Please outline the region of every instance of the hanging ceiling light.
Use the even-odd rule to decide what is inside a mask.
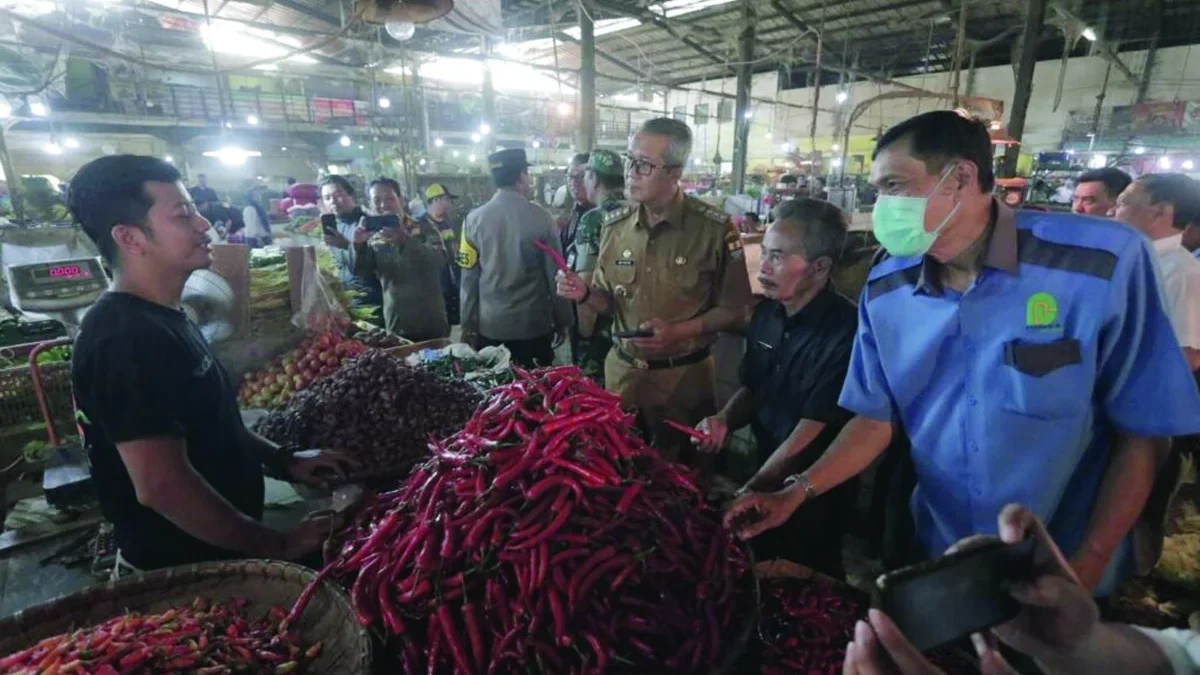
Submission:
[[[50,155],[60,155],[63,153],[63,149],[61,145],[55,141],[52,140],[43,146],[43,152]]]
[[[480,124],[479,131],[480,135],[487,135],[491,132],[491,128],[489,124],[485,122]]]
[[[259,118],[255,115],[252,114],[247,116],[246,121],[249,125],[253,126],[257,126],[259,123]]]
[[[835,98],[837,103],[840,104],[845,103],[848,99],[849,93],[843,90],[837,93]]]
[[[540,141],[536,140],[535,139],[532,143],[532,148],[537,149],[541,147],[541,145]]]
[[[565,102],[560,102],[557,106],[557,111],[560,116],[565,116],[569,115],[571,111],[571,105]]]
[[[1158,167],[1165,170],[1169,170],[1172,165],[1171,159],[1167,156],[1161,156],[1158,161]]]
[[[482,137],[480,133],[476,132],[477,133],[472,133],[471,138],[472,142],[476,143],[480,142]]]
[[[379,108],[383,109],[387,109],[391,107],[391,102],[389,98],[385,96],[383,96],[378,99],[378,104]]]
[[[439,147],[439,148],[444,146],[444,140],[441,138],[435,138],[434,143],[435,147]]]
[[[349,147],[351,144],[351,140],[347,135],[342,135],[339,140],[339,144],[343,147]]]
[[[234,146],[226,146],[216,150],[203,152],[203,156],[216,158],[223,164],[227,166],[239,166],[245,163],[246,159],[254,157],[260,157],[262,152],[254,150],[246,150],[242,148]]]
[[[1135,155],[1143,155],[1145,152],[1145,148],[1142,146],[1136,146],[1133,151]]]
[[[473,154],[469,155],[468,160],[469,162],[473,163],[477,160],[476,155]]]
[[[1093,42],[1097,40],[1097,35],[1094,29],[1090,27],[1085,27],[1083,31],[1081,32],[1081,36],[1087,40]]]
[[[390,21],[385,24],[385,30],[389,36],[398,41],[406,41],[412,38],[415,33],[415,23],[408,21]]]
[[[30,113],[35,116],[44,117],[49,114],[49,108],[45,103],[39,100],[31,100],[29,104]]]
[[[174,159],[171,155],[168,155],[164,156],[164,161],[168,163],[173,164],[174,163]]]
[[[76,138],[72,137],[66,137],[63,142],[63,146],[68,149],[76,149],[80,148],[81,144]]]
[[[1195,164],[1193,160],[1190,159],[1182,161],[1181,168],[1186,171],[1191,171],[1195,168]]]

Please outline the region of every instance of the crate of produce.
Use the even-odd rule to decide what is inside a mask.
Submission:
[[[18,428],[22,429],[42,424],[44,419],[35,391],[27,355],[34,345],[22,345],[0,351],[0,393],[0,432]],[[39,355],[39,366],[44,392],[51,416],[61,431],[71,425],[74,413],[72,398],[70,347],[65,345],[45,351]]]
[[[214,610],[213,602],[228,608],[246,601],[241,613],[250,623],[272,615],[272,608],[289,609],[317,574],[309,569],[289,563],[255,560],[208,563],[158,570],[119,581],[95,586],[26,610],[0,620],[0,673],[21,672],[19,665],[7,666],[4,660],[63,632],[100,625],[130,612],[153,616],[178,608],[194,617],[193,611]],[[318,584],[305,610],[287,629],[299,639],[298,649],[291,655],[285,646],[264,646],[251,652],[251,668],[236,672],[273,673],[290,658],[297,665],[284,672],[327,675],[365,675],[370,669],[372,650],[369,634],[357,623],[347,597],[331,584]],[[220,637],[205,634],[206,653],[222,658],[227,645]],[[123,658],[137,659],[137,648],[152,641],[144,637],[127,647]],[[136,672],[195,672],[196,664],[182,669],[169,667]],[[241,625],[233,629],[241,638],[257,627]],[[136,618],[112,629],[126,631],[135,630]],[[200,639],[195,636],[182,636],[183,652],[189,647],[186,639]],[[118,666],[114,672],[134,672]],[[270,621],[278,624],[278,610]]]

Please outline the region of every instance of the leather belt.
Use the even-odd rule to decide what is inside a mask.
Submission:
[[[709,347],[686,355],[657,359],[638,359],[620,347],[615,347],[614,350],[618,358],[638,369],[645,370],[656,370],[681,367],[698,363],[708,358],[711,352]]]

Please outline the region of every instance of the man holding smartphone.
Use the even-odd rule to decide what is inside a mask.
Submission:
[[[324,230],[324,242],[329,246],[337,266],[342,283],[346,288],[359,294],[354,302],[356,307],[382,307],[382,292],[379,279],[372,275],[362,275],[354,273],[356,245],[365,242],[371,234],[359,228],[360,221],[365,214],[356,202],[355,189],[345,177],[338,175],[328,175],[319,182],[319,192],[323,214],[335,216],[334,228]],[[372,322],[382,325],[382,317]]]
[[[368,189],[374,214],[364,218],[354,234],[353,274],[360,276],[377,278],[381,285],[384,326],[389,332],[417,342],[450,336],[450,329],[443,298],[437,291],[441,273],[449,259],[442,238],[435,228],[412,221],[404,213],[398,182],[389,178],[378,178],[371,182]]]
[[[647,120],[630,140],[625,166],[625,183],[630,202],[606,215],[602,228],[600,253],[592,281],[586,284],[575,272],[559,276],[558,294],[591,311],[614,319],[614,344],[605,362],[605,386],[621,396],[623,405],[639,411],[656,447],[673,460],[685,453],[692,464],[708,466],[710,461],[693,453],[686,437],[665,423],[667,419],[691,425],[716,412],[715,372],[711,349],[720,332],[743,323],[751,296],[740,236],[728,215],[707,203],[682,193],[679,182],[691,151],[692,135],[687,125],[670,117]]]
[[[859,328],[840,404],[856,414],[820,460],[780,492],[745,495],[725,516],[745,538],[781,524],[803,503],[860,473],[882,454],[900,427],[910,439],[917,483],[910,502],[918,545],[913,558],[940,554],[952,542],[973,534],[994,532],[997,512],[1008,502],[1027,503],[1046,524],[1087,587],[1104,596],[1134,572],[1131,531],[1139,518],[1173,436],[1200,432],[1200,397],[1162,303],[1153,256],[1142,234],[1113,221],[1073,215],[1009,210],[993,198],[992,148],[986,125],[948,110],[917,115],[887,131],[877,144],[871,172],[880,195],[873,212],[874,233],[886,251],[873,266],[859,304]]]

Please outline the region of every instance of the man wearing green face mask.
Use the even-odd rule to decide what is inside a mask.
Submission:
[[[975,534],[995,534],[997,513],[1009,502],[1024,502],[1044,521],[1087,588],[1103,596],[1134,571],[1131,535],[1169,445],[1168,437],[1200,430],[1200,398],[1163,307],[1151,251],[1142,235],[1113,221],[1076,215],[1009,210],[993,198],[992,150],[986,126],[949,111],[935,111],[908,120],[887,131],[876,146],[871,178],[880,195],[873,217],[876,236],[887,252],[875,262],[859,302],[858,331],[839,405],[855,414],[823,456],[782,491],[747,495],[726,514],[746,538],[785,522],[798,507],[867,468],[900,430],[910,438],[917,484],[910,501],[917,543],[913,558],[937,555],[956,540]]]

